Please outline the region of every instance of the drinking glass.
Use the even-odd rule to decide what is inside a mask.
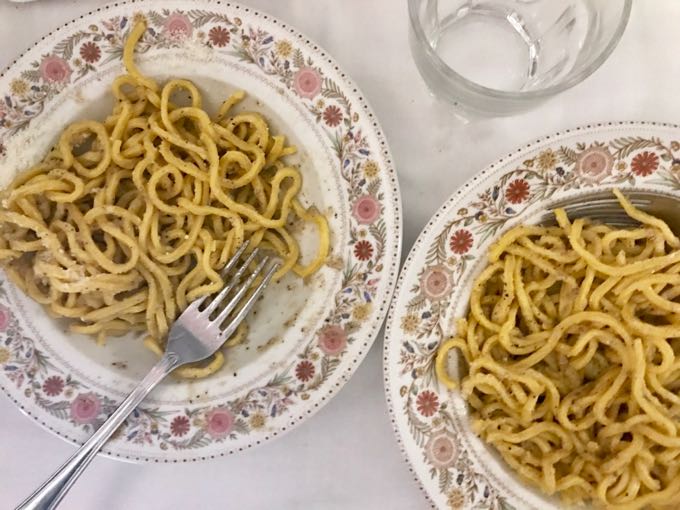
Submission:
[[[632,0],[408,0],[410,23],[410,44],[414,60],[424,80],[435,96],[441,97],[463,111],[486,116],[509,115],[529,109],[544,100],[581,82],[601,65],[611,53],[622,36],[630,14]]]

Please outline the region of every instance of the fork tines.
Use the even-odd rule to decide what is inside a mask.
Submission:
[[[226,282],[220,292],[212,298],[208,296],[197,300],[191,305],[196,307],[201,317],[208,320],[220,330],[220,336],[227,338],[232,335],[254,305],[280,266],[278,262],[273,263],[265,273],[260,282],[253,288],[253,285],[271,260],[271,256],[265,256],[260,259],[255,268],[248,275],[245,281],[241,282],[243,277],[261,252],[257,247],[241,262],[241,258],[249,245],[246,240],[227,263],[221,273]],[[243,300],[241,307],[233,316],[223,329],[221,327]],[[236,269],[232,276],[227,280],[232,269]],[[208,304],[201,311],[200,307],[207,302]],[[245,297],[250,291],[250,296]],[[210,317],[216,313],[216,317]]]

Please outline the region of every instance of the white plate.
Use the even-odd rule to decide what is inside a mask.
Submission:
[[[299,165],[303,176],[303,200],[326,212],[332,233],[332,252],[328,264],[306,284],[292,277],[267,290],[266,297],[250,320],[249,342],[228,351],[226,366],[212,378],[191,382],[168,378],[105,448],[105,453],[136,460],[163,461],[197,460],[239,451],[278,436],[316,412],[345,383],[368,351],[382,322],[393,289],[400,252],[401,222],[398,186],[387,145],[374,116],[360,92],[328,54],[296,30],[267,15],[233,3],[149,0],[109,5],[76,19],[45,37],[0,76],[0,145],[6,154],[0,162],[0,180],[6,183],[11,174],[45,152],[67,122],[84,117],[102,118],[113,107],[108,88],[113,78],[122,72],[122,45],[136,16],[145,16],[150,28],[135,57],[142,71],[158,78],[187,77],[198,85],[210,110],[236,89],[245,89],[249,95],[242,108],[263,111],[275,131],[286,134],[300,150],[290,161]],[[42,309],[1,278],[0,283],[0,385],[21,409],[58,435],[76,442],[84,441],[155,361],[136,338],[111,340],[102,348],[89,338],[65,333],[64,324],[51,320]],[[315,232],[311,229],[300,234],[303,253],[315,245]]]
[[[401,272],[386,325],[384,360],[387,399],[393,423],[402,451],[410,463],[418,481],[434,506],[449,509],[549,510],[559,508],[558,500],[546,497],[522,482],[497,454],[470,430],[468,407],[458,391],[449,392],[437,383],[433,365],[434,355],[441,340],[455,332],[454,320],[466,313],[473,280],[486,264],[489,245],[504,231],[519,223],[529,223],[558,200],[615,187],[655,190],[680,195],[680,126],[639,122],[603,123],[570,130],[537,140],[493,164],[465,184],[437,211],[418,238]]]

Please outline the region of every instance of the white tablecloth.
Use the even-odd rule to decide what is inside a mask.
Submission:
[[[429,95],[411,59],[407,38],[407,10],[405,0],[241,0],[292,24],[322,45],[358,83],[376,111],[390,143],[401,182],[405,219],[404,256],[433,212],[461,184],[488,163],[536,137],[573,126],[609,120],[645,120],[680,122],[680,2],[673,0],[635,1],[627,32],[609,60],[588,80],[527,114],[464,125]],[[319,414],[280,439],[245,453],[207,462],[182,465],[136,465],[97,457],[64,502],[63,509],[115,508],[136,509],[160,508],[317,509],[408,509],[428,507],[400,453],[393,435],[383,395],[381,336],[352,380]],[[22,415],[6,397],[0,397],[0,507],[8,508],[17,503],[74,451],[74,447],[55,437]],[[105,2],[94,0],[43,0],[23,5],[0,0],[0,68],[4,68],[42,35]]]

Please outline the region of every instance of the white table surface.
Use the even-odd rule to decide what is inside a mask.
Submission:
[[[241,0],[292,24],[322,45],[358,83],[378,115],[391,146],[400,179],[405,217],[404,256],[433,212],[461,184],[488,163],[536,137],[573,126],[609,120],[650,120],[680,123],[680,3],[675,0],[635,1],[627,32],[609,60],[589,79],[529,113],[509,118],[488,120],[465,125],[455,120],[451,112],[431,98],[420,79],[408,50],[406,0]],[[207,462],[184,465],[135,465],[97,457],[61,506],[66,509],[163,509],[178,508],[299,509],[415,509],[429,506],[403,461],[392,432],[383,395],[381,336],[351,381],[321,412],[288,434],[255,450]],[[4,397],[0,397],[0,508],[10,508],[30,492],[75,449],[26,418]],[[43,34],[105,2],[94,0],[43,0],[23,5],[0,0],[0,68],[4,67]]]

